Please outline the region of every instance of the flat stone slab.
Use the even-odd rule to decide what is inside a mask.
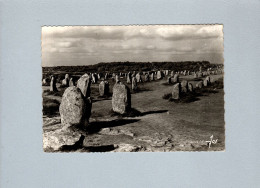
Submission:
[[[56,151],[60,150],[62,146],[70,146],[75,145],[75,143],[79,141],[82,135],[80,133],[71,131],[67,129],[56,129],[58,130],[43,133],[43,147],[44,151]]]

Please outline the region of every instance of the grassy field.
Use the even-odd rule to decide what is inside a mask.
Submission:
[[[214,85],[196,92],[191,100],[178,102],[167,100],[163,96],[171,93],[172,85],[167,84],[167,80],[163,79],[145,83],[140,83],[138,92],[132,92],[132,103],[133,113],[128,116],[121,116],[112,112],[112,107],[111,96],[104,98],[98,97],[98,83],[91,86],[91,97],[93,98],[92,115],[90,119],[91,124],[86,137],[83,143],[84,147],[73,149],[79,151],[93,152],[116,151],[124,151],[124,146],[131,146],[131,151],[216,151],[225,149],[224,102],[224,92],[220,81]],[[58,110],[62,94],[66,88],[60,88],[57,83],[59,92],[53,93],[48,91],[48,86],[43,86],[43,130],[48,131],[56,129],[61,126]],[[181,76],[180,79],[184,79],[190,82],[195,86],[199,79],[194,80],[193,76]],[[212,144],[209,149],[207,142],[213,134],[213,140],[217,139],[217,144]],[[213,81],[223,78],[223,75],[211,75]],[[112,93],[113,82],[109,79],[110,87],[110,92]],[[121,78],[122,82],[126,83],[125,78]]]

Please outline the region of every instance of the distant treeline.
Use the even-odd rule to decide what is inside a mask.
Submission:
[[[149,71],[164,70],[168,69],[169,70],[180,71],[185,70],[194,71],[198,71],[201,67],[203,71],[210,67],[212,68],[216,68],[217,66],[221,66],[223,65],[215,64],[210,64],[210,62],[206,61],[194,62],[196,61],[174,62],[131,62],[125,61],[127,62],[105,62],[107,63],[102,62],[97,64],[92,65],[78,66],[66,66],[46,67],[42,67],[43,73],[60,72],[77,72],[81,73],[94,72],[119,72],[140,71]]]

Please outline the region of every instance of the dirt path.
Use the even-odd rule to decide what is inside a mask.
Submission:
[[[91,118],[91,121],[103,121],[104,128],[110,127],[108,131],[104,134],[94,134],[97,140],[93,142],[96,145],[125,144],[132,144],[146,149],[143,150],[162,151],[168,151],[185,150],[189,151],[194,150],[223,150],[224,146],[224,111],[223,107],[224,103],[224,95],[223,90],[218,90],[218,93],[200,97],[199,100],[191,103],[183,103],[179,104],[162,99],[163,94],[170,93],[173,86],[166,86],[162,84],[167,81],[163,80],[148,83],[143,86],[148,90],[140,93],[132,94],[132,107],[143,113],[143,116],[132,118],[125,118],[115,121],[115,117],[110,117],[109,113],[111,109],[111,100],[96,101],[93,105],[92,111],[94,117]],[[209,140],[212,134],[214,139],[218,139],[218,142],[209,149],[206,145],[206,141]],[[122,132],[131,133],[135,136],[130,136]],[[218,79],[220,75],[214,75],[214,79]],[[124,122],[128,120],[127,124]]]

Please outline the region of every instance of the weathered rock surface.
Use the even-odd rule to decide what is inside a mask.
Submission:
[[[121,143],[123,144],[115,144],[114,146],[116,149],[111,152],[136,152],[141,150],[144,148],[141,146],[133,145],[129,144],[125,144]]]
[[[72,146],[79,142],[83,136],[79,133],[74,131],[71,131],[67,129],[56,129],[58,130],[43,133],[43,147],[44,151],[56,151],[60,150],[63,146]]]
[[[174,84],[175,83],[179,82],[179,75],[177,74],[175,74],[173,80]]]
[[[92,104],[88,99],[85,99],[81,92],[79,88],[78,88],[74,86],[72,87],[68,87],[65,91],[62,97],[61,103],[59,109],[60,114],[61,118],[61,122],[63,127],[68,127],[74,125],[80,125],[87,126],[88,124],[88,120],[90,116]]]
[[[209,81],[206,79],[204,79],[203,84],[203,86],[207,87],[209,85]]]
[[[115,77],[115,82],[118,83],[120,82],[119,76],[117,74]]]
[[[157,71],[157,80],[158,80],[162,78],[162,74],[161,71]]]
[[[172,94],[172,98],[175,99],[180,99],[181,86],[180,83],[178,83],[173,86]]]
[[[131,74],[130,71],[127,75],[127,83],[131,83]]]
[[[188,83],[188,90],[189,92],[193,92],[193,87],[192,83]]]
[[[188,82],[185,80],[184,79],[181,83],[181,92],[182,92],[186,93],[188,90]]]
[[[196,88],[202,88],[203,87],[203,83],[204,82],[200,81],[196,84]]]
[[[50,91],[58,91],[56,85],[56,79],[53,75],[51,78],[50,87]]]
[[[136,77],[133,77],[132,79],[132,83],[131,87],[132,85],[132,90],[136,91],[137,89],[137,82]]]
[[[137,72],[136,77],[137,82],[142,82],[142,79],[140,73],[138,73]]]
[[[91,80],[89,76],[87,75],[89,74],[85,74],[78,80],[77,85],[77,86],[81,91],[85,98],[86,97],[90,97],[91,89],[90,91]]]
[[[120,82],[119,84],[115,84],[113,88],[112,105],[113,111],[118,113],[123,114],[127,112],[127,111],[131,109],[131,97],[130,90],[127,86]]]
[[[69,86],[75,86],[75,83],[72,77],[71,79],[70,77]]]
[[[106,81],[102,81],[99,85],[99,92],[100,96],[107,96],[109,93],[109,83]]]
[[[44,78],[42,81],[42,85],[47,85],[47,80]]]
[[[208,76],[204,79],[209,81],[208,82],[210,85],[211,81],[211,78],[212,77]]]
[[[145,82],[151,81],[149,79],[149,74],[145,74]]]

